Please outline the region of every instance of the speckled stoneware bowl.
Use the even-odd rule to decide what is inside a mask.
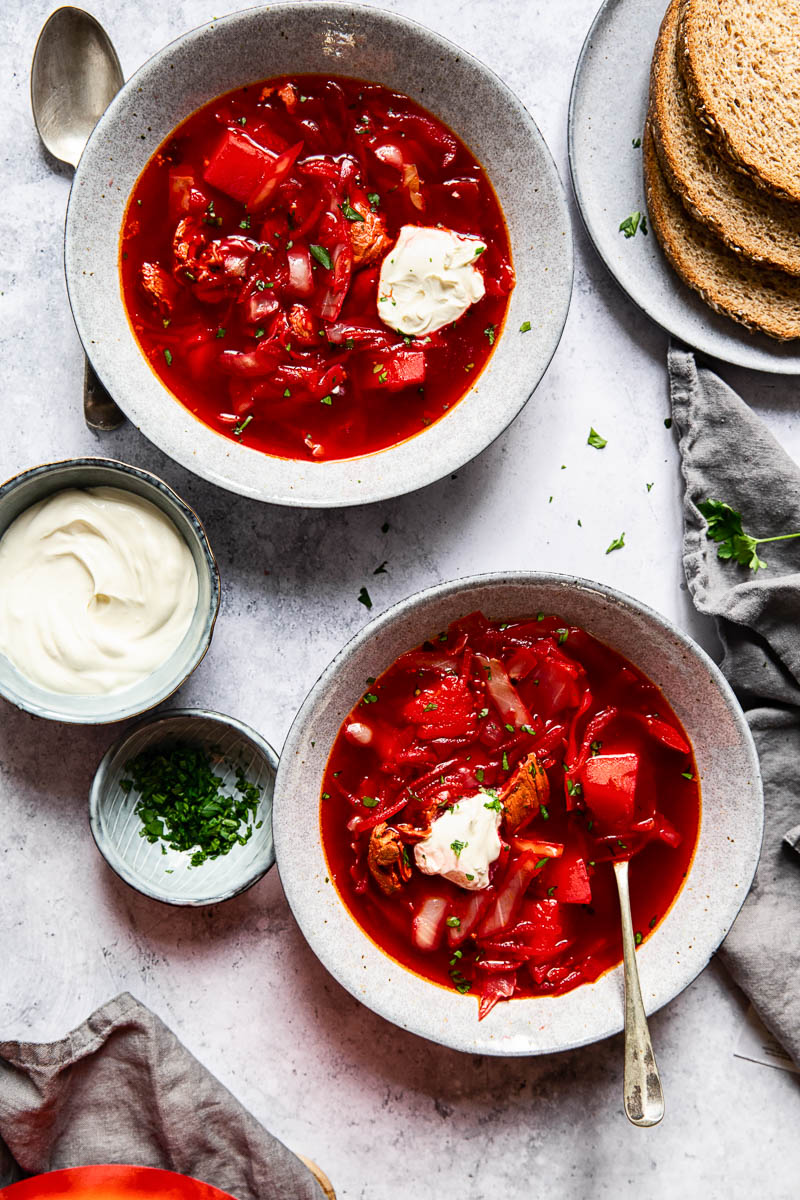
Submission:
[[[569,215],[557,171],[539,130],[521,103],[489,69],[449,42],[404,17],[361,5],[305,2],[250,9],[210,23],[183,36],[150,59],[117,95],[90,138],[75,175],[67,214],[65,261],[70,301],[82,344],[104,384],[140,431],[179,462],[214,483],[247,496],[288,505],[329,507],[365,503],[412,491],[450,473],[484,449],[509,425],[533,392],[556,349],[567,314],[572,284],[572,241]],[[344,462],[293,461],[271,457],[225,438],[196,419],[167,391],[142,355],[129,326],[121,297],[118,267],[118,238],[129,193],[151,154],[178,123],[211,98],[239,86],[280,73],[315,72],[365,78],[409,94],[453,128],[483,163],[506,213],[517,280],[505,326],[486,367],[463,400],[433,426],[398,446]],[[520,325],[530,320],[531,331],[520,335]]]
[[[128,884],[152,899],[176,905],[197,906],[215,904],[239,894],[257,882],[275,862],[272,828],[272,796],[278,761],[274,748],[254,730],[233,718],[206,710],[183,709],[170,711],[138,723],[110,747],[99,765],[91,787],[89,803],[90,826],[98,848],[110,867]],[[201,748],[220,760],[215,769],[227,794],[235,795],[237,767],[261,792],[257,821],[262,822],[244,846],[237,844],[228,854],[191,868],[191,853],[168,849],[163,854],[161,842],[151,843],[140,836],[141,822],[135,811],[138,794],[120,786],[129,776],[127,764],[144,751],[181,742]]]
[[[702,818],[697,849],[686,883],[666,917],[641,947],[638,957],[645,1007],[650,1014],[673,998],[697,976],[727,933],[747,893],[759,855],[763,821],[761,780],[754,744],[738,703],[717,667],[699,647],[656,612],[612,589],[579,578],[531,573],[485,575],[437,586],[401,602],[363,629],[331,663],[305,701],[287,737],[276,782],[273,823],[279,872],[289,902],[308,943],[335,978],[364,1004],[401,1027],[458,1050],[481,1054],[530,1055],[569,1049],[616,1033],[623,1027],[623,984],[621,967],[562,996],[514,1000],[499,1005],[479,1023],[476,1001],[421,978],[380,950],[353,920],[330,882],[319,831],[319,792],[326,760],[340,724],[361,695],[368,677],[379,675],[402,653],[476,608],[495,619],[520,619],[545,610],[584,628],[636,664],[663,691],[692,739],[702,790]]]
[[[200,663],[210,644],[220,602],[220,577],[206,533],[195,512],[163,481],[151,473],[125,463],[103,458],[77,458],[37,466],[10,479],[0,489],[0,537],[19,514],[35,503],[66,488],[113,487],[129,491],[151,502],[173,522],[192,554],[198,577],[198,599],[192,622],[180,645],[155,672],[131,687],[110,694],[89,696],[68,695],[49,691],[23,676],[5,655],[0,652],[0,695],[34,715],[64,722],[84,724],[105,724],[136,716],[158,704],[175,692]]]

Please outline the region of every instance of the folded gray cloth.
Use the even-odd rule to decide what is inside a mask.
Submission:
[[[321,1200],[322,1193],[312,1174],[286,1147],[265,1130],[183,1046],[161,1020],[127,993],[104,1005],[62,1041],[48,1044],[0,1043],[0,1188],[22,1177],[71,1166],[116,1163],[158,1167],[197,1178],[244,1200]]]
[[[725,653],[720,666],[741,700],[760,756],[765,798],[765,835],[753,889],[718,955],[751,1000],[767,1026],[800,1066],[800,862],[785,839],[797,838],[800,813],[800,540],[767,544],[758,549],[769,568],[755,573],[733,561],[718,560],[716,543],[709,541],[698,504],[712,497],[741,511],[745,532],[760,538],[800,530],[800,471],[753,412],[709,368],[698,369],[693,353],[673,344],[668,355],[673,417],[680,433],[680,450],[685,483],[683,556],[688,585],[698,611],[714,616]]]

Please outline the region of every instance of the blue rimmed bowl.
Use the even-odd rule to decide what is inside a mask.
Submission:
[[[195,907],[218,903],[242,893],[262,878],[275,861],[272,827],[272,801],[278,758],[272,746],[252,728],[229,716],[206,710],[180,708],[143,720],[130,729],[109,748],[98,767],[90,791],[89,807],[90,827],[97,846],[111,869],[126,883],[148,897],[169,904]],[[223,792],[233,795],[238,771],[261,791],[252,837],[243,845],[237,844],[226,854],[191,868],[191,852],[176,851],[140,836],[142,821],[136,813],[137,792],[121,785],[129,778],[129,763],[143,753],[179,743],[206,751],[212,759]]]
[[[150,502],[168,517],[188,546],[197,571],[198,595],[194,615],[182,642],[159,668],[134,685],[117,692],[95,695],[70,695],[48,691],[23,675],[7,657],[0,652],[0,695],[18,707],[43,718],[78,724],[105,724],[140,715],[172,695],[198,666],[210,644],[219,607],[221,591],[220,576],[206,533],[196,513],[162,480],[147,471],[116,460],[100,458],[76,458],[36,466],[12,478],[0,487],[0,538],[16,518],[34,504],[67,488],[111,487],[131,492]]]

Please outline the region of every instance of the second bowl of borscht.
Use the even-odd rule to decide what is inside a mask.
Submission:
[[[489,69],[442,38],[404,17],[361,6],[307,3],[248,10],[195,29],[151,58],[124,87],[94,130],[76,173],[67,216],[65,259],[70,300],[81,340],[104,383],[133,422],[160,447],[190,469],[235,492],[290,505],[337,506],[373,501],[412,490],[444,476],[476,455],[504,430],[531,396],[557,346],[568,309],[572,278],[571,229],[561,183],[541,134],[523,105]]]
[[[299,712],[282,753],[275,791],[274,826],[278,866],[287,897],[305,937],[328,970],[362,1002],[403,1028],[462,1051],[530,1055],[566,1049],[613,1034],[623,1027],[622,947],[613,862],[628,858],[633,919],[646,1009],[654,1012],[694,980],[729,929],[750,886],[760,847],[763,814],[759,769],[749,729],[728,684],[704,651],[657,613],[603,585],[562,576],[520,573],[477,577],[435,587],[397,605],[365,628],[329,666]]]

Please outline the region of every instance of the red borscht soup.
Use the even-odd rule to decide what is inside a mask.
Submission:
[[[445,125],[403,94],[353,79],[301,75],[273,79],[226,94],[201,108],[180,125],[152,156],[131,194],[121,235],[121,281],[127,313],[140,347],[158,377],[182,404],[215,431],[260,451],[285,458],[323,460],[351,458],[391,446],[429,427],[458,402],[479,375],[500,333],[514,279],[508,237],[498,200],[479,162]]]
[[[637,943],[647,938],[670,907],[688,873],[700,825],[700,793],[690,741],[661,692],[628,661],[583,630],[543,613],[529,620],[500,623],[475,612],[397,660],[380,678],[366,680],[367,690],[338,732],[325,772],[321,803],[322,841],[332,879],[352,916],[382,949],[404,965],[436,983],[479,998],[479,1017],[510,997],[560,994],[595,979],[622,960],[620,923],[612,860],[629,857],[632,910]]]

